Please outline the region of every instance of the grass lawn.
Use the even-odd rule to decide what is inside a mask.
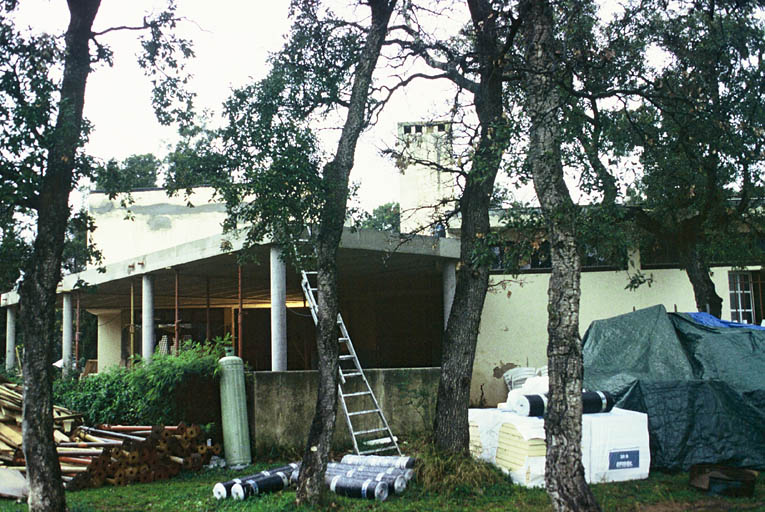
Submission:
[[[179,512],[206,511],[269,511],[294,510],[294,491],[287,491],[255,498],[245,501],[215,500],[212,495],[212,487],[216,482],[250,474],[276,464],[259,464],[244,471],[208,470],[197,473],[184,473],[168,481],[119,487],[106,487],[67,493],[68,506],[72,512],[113,511],[156,511]],[[647,480],[596,485],[592,487],[604,511],[636,511],[659,512],[696,511],[765,511],[765,476],[760,475],[753,498],[721,498],[708,496],[689,487],[687,473],[667,474],[655,472]],[[330,495],[330,502],[322,509],[356,511],[376,510],[401,511],[456,511],[463,510],[486,511],[550,511],[548,499],[544,491],[526,489],[507,483],[495,484],[485,488],[453,488],[436,494],[427,492],[415,482],[411,482],[409,487],[401,497],[393,495],[384,503],[345,498]],[[0,511],[25,511],[27,507],[9,500],[1,500]]]

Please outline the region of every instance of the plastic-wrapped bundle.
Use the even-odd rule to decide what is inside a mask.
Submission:
[[[366,479],[353,478],[340,475],[332,475],[326,474],[325,479],[331,491],[339,495],[350,497],[366,499],[373,499],[379,501],[385,501],[389,494],[389,488],[387,483],[383,481],[376,481],[370,478]]]
[[[523,416],[543,416],[547,405],[547,397],[542,394],[534,394],[530,395],[514,395],[512,403],[508,403],[508,407],[517,414]]]
[[[346,470],[346,471],[355,469],[359,471],[368,471],[376,473],[383,472],[390,474],[402,475],[408,481],[414,477],[414,470],[409,468],[404,469],[392,466],[366,466],[353,464],[329,462],[328,468],[338,468]]]
[[[388,484],[389,488],[392,488],[395,494],[400,494],[405,491],[407,484],[407,480],[403,472],[410,471],[391,467],[384,471],[382,467],[375,468],[364,466],[357,466],[344,464],[330,463],[327,468],[327,474],[335,476],[339,475],[351,478],[360,479],[371,479],[384,482]]]
[[[234,484],[231,489],[231,495],[234,499],[243,500],[255,495],[279,491],[289,486],[289,478],[286,473],[280,471],[268,476],[262,476],[254,478],[242,479],[242,482]]]
[[[606,413],[611,411],[614,406],[614,399],[612,395],[605,391],[589,391],[582,394],[583,413]]]
[[[410,469],[414,467],[415,460],[413,457],[405,456],[390,456],[368,455],[346,455],[342,458],[341,462],[345,464],[349,464],[371,466],[390,466],[405,469],[405,468]]]
[[[274,475],[281,472],[287,475],[291,474],[293,470],[298,470],[300,466],[299,462],[262,471],[252,475],[233,479],[229,481],[216,483],[213,488],[213,496],[217,499],[224,499],[232,496],[231,491],[232,487],[236,484],[240,484],[246,480],[256,480]]]

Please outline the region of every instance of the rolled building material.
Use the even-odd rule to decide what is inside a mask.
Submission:
[[[389,474],[400,474],[404,476],[407,481],[411,480],[414,475],[414,470],[408,468],[404,469],[391,466],[388,467],[384,466],[366,466],[351,464],[329,462],[328,469],[336,468],[348,471],[354,469],[361,471],[371,471],[375,473],[381,472],[385,472]]]
[[[370,478],[364,480],[337,475],[326,475],[325,479],[331,491],[339,495],[350,497],[366,499],[373,499],[377,501],[385,501],[389,494],[389,488],[387,483],[383,481],[376,481]]]
[[[613,409],[615,402],[613,396],[609,393],[605,391],[589,391],[587,392],[583,392],[582,397],[583,413],[605,413],[609,412]]]
[[[231,496],[236,500],[243,500],[255,495],[279,491],[289,486],[289,478],[285,472],[278,472],[270,476],[248,479],[243,479],[241,483],[234,484],[231,489]]]
[[[511,410],[517,414],[523,416],[543,416],[547,405],[547,396],[540,394],[539,395],[533,394],[531,395],[517,395],[513,397],[513,402],[508,404]]]
[[[350,478],[365,480],[372,479],[379,482],[381,481],[387,483],[390,491],[392,488],[395,494],[400,494],[404,492],[407,485],[407,481],[400,469],[394,468],[387,468],[394,472],[365,469],[357,469],[347,465],[342,465],[333,467],[328,466],[327,470],[327,474],[334,476],[338,475]]]
[[[346,455],[342,458],[341,462],[345,464],[354,464],[356,465],[396,467],[403,469],[410,469],[414,467],[415,461],[414,457],[404,456],[390,456],[368,455]]]
[[[218,500],[229,498],[231,497],[231,490],[234,484],[241,484],[241,479],[237,478],[229,481],[216,483],[213,487],[213,496]]]
[[[252,475],[234,479],[224,482],[219,482],[214,485],[213,490],[213,496],[217,499],[223,499],[231,497],[231,489],[236,484],[240,484],[246,480],[258,480],[281,473],[287,475],[291,475],[293,471],[299,471],[300,463],[296,462],[266,470],[260,472]]]
[[[514,395],[512,403],[508,404],[512,411],[522,416],[543,416],[546,409],[548,400],[546,395],[542,394],[530,395]],[[589,391],[582,393],[582,399],[583,413],[587,414],[596,413],[606,413],[611,411],[615,403],[613,396],[609,393],[604,391]]]

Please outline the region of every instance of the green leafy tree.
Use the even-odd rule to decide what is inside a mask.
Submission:
[[[370,214],[366,214],[359,224],[359,228],[370,229],[381,231],[399,232],[400,226],[400,208],[399,204],[395,202],[391,202],[376,207]]]
[[[66,506],[57,454],[53,445],[51,386],[52,340],[56,339],[55,328],[56,287],[60,280],[65,237],[70,215],[68,201],[71,190],[78,180],[91,174],[91,161],[81,149],[87,138],[88,124],[83,118],[86,82],[95,61],[111,62],[111,51],[99,42],[105,34],[116,29],[94,33],[93,24],[101,0],[72,0],[68,2],[70,21],[64,38],[47,35],[27,35],[14,25],[13,12],[19,3],[15,0],[5,0],[0,6],[0,107],[0,181],[0,210],[7,222],[3,227],[5,238],[13,219],[29,219],[31,244],[21,253],[23,276],[19,286],[19,329],[25,336],[23,367],[24,378],[23,443],[29,488],[29,510],[64,511]],[[183,61],[176,56],[191,53],[188,44],[167,34],[166,29],[176,23],[172,5],[156,19],[145,18],[143,27],[124,27],[144,30],[146,34],[144,62],[155,83],[156,98],[163,109],[172,111],[177,99],[186,100],[177,81]],[[166,83],[177,80],[171,87]]]
[[[526,0],[519,7],[527,19],[521,29],[527,70],[524,82],[526,114],[529,118],[529,142],[526,161],[547,227],[547,237],[550,244],[552,268],[548,289],[548,334],[549,400],[545,416],[546,458],[545,485],[555,511],[601,510],[586,482],[581,459],[581,400],[583,369],[581,340],[579,334],[579,313],[581,260],[576,226],[578,211],[564,180],[562,151],[563,125],[560,119],[562,100],[558,82],[560,45],[556,35],[560,33],[560,27],[556,26],[556,14],[550,2]]]
[[[152,188],[157,186],[158,173],[161,163],[153,154],[130,155],[121,162],[111,159],[106,165],[98,167],[95,172],[95,185],[98,190],[110,192],[127,192],[134,189],[143,188]]]
[[[403,29],[407,37],[395,40],[400,49],[397,60],[404,64],[414,58],[422,60],[432,71],[406,75],[396,87],[403,87],[415,79],[447,79],[453,82],[457,91],[451,117],[452,136],[462,138],[467,149],[451,162],[439,162],[421,158],[405,147],[397,156],[399,161],[419,164],[456,177],[462,185],[459,198],[447,198],[432,226],[445,223],[459,213],[461,245],[453,303],[442,340],[442,359],[433,435],[434,444],[441,451],[467,456],[469,441],[468,412],[472,371],[481,314],[489,283],[489,273],[495,258],[491,247],[493,239],[489,219],[489,209],[494,203],[494,185],[507,149],[514,141],[515,118],[505,107],[509,97],[515,97],[518,81],[509,71],[516,62],[515,41],[521,21],[511,4],[486,0],[468,0],[467,5],[470,18],[459,35],[446,39],[419,22],[434,15],[449,16],[451,11],[437,12],[428,6],[415,3]],[[477,122],[467,119],[466,111],[475,116]]]
[[[198,136],[193,145],[199,152],[193,165],[172,167],[169,179],[173,190],[188,187],[198,176],[187,169],[204,169],[213,185],[226,203],[228,216],[223,228],[233,230],[245,226],[247,246],[256,243],[268,236],[283,248],[284,258],[297,263],[314,262],[318,273],[318,316],[317,343],[319,359],[319,381],[315,415],[310,427],[298,483],[297,498],[298,503],[317,503],[325,491],[324,476],[334,429],[338,398],[337,251],[343,229],[349,190],[349,174],[353,166],[356,145],[361,132],[370,124],[370,112],[373,108],[372,78],[396,3],[392,0],[372,0],[364,2],[371,15],[363,22],[343,19],[314,0],[294,0],[291,4],[292,30],[285,47],[273,57],[271,71],[263,80],[235,91],[224,107],[229,124],[217,136]],[[339,140],[333,153],[324,159],[310,124],[316,116],[339,111],[342,118]],[[309,247],[303,241],[307,227],[311,227]]]
[[[710,263],[748,264],[765,262],[765,251],[756,245],[765,232],[765,212],[761,209],[765,182],[765,154],[763,150],[765,126],[765,28],[762,19],[763,11],[756,3],[702,2],[679,2],[676,8],[647,13],[642,20],[651,32],[651,42],[663,50],[668,61],[654,76],[652,89],[637,109],[624,109],[622,128],[629,130],[628,148],[639,151],[643,174],[630,190],[630,210],[637,225],[647,239],[644,246],[656,245],[674,248],[693,288],[697,309],[722,317],[722,301],[710,276]]]
[[[622,203],[612,218],[631,234],[623,242],[640,247],[646,257],[652,247],[673,249],[693,288],[697,309],[720,317],[722,302],[709,275],[712,262],[742,265],[765,261],[765,253],[757,244],[765,231],[765,219],[761,205],[763,194],[763,100],[765,33],[762,21],[762,5],[756,3],[682,1],[668,5],[663,2],[633,2],[626,4],[624,13],[605,26],[600,38],[580,38],[566,62],[572,77],[565,89],[575,99],[568,112],[567,131],[580,146],[572,151],[590,166],[584,181],[588,192],[599,186],[610,204]],[[649,49],[662,58],[647,59]]]

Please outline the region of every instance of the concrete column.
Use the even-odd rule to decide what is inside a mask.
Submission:
[[[450,261],[445,263],[442,273],[443,299],[444,309],[444,329],[446,329],[450,312],[453,303],[456,285],[456,262]]]
[[[118,366],[121,364],[122,352],[121,348],[122,344],[122,315],[120,310],[89,310],[89,312],[96,315],[98,319],[97,344],[97,354],[98,362],[97,371],[100,372],[111,366]]]
[[[6,371],[10,373],[15,371],[15,344],[16,330],[15,326],[16,322],[16,309],[12,306],[6,307]]]
[[[286,264],[281,258],[281,249],[272,245],[270,251],[270,285],[271,307],[271,351],[272,371],[287,371],[286,304]]]
[[[143,275],[142,280],[142,356],[146,363],[150,361],[154,351],[155,342],[154,323],[153,280],[150,275]]]
[[[71,293],[65,293],[61,295],[63,300],[62,311],[62,371],[64,375],[68,374],[72,367],[73,327],[73,317]]]

